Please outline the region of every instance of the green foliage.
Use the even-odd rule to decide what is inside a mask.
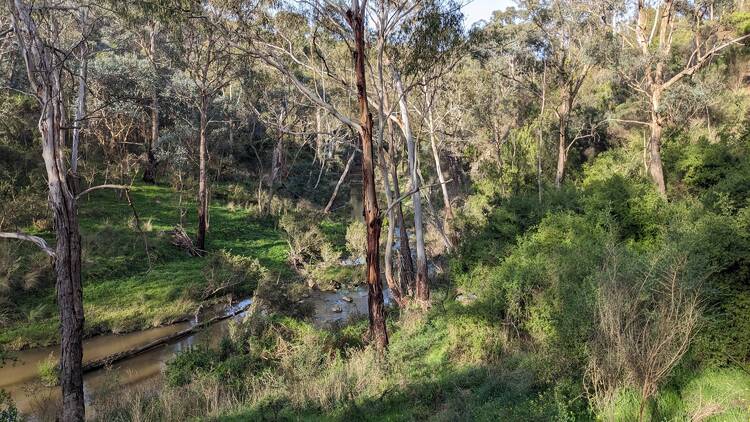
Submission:
[[[604,179],[584,180],[584,187],[583,206],[588,215],[595,215],[599,212],[607,213],[617,224],[620,236],[625,239],[644,243],[653,242],[662,232],[662,228],[666,219],[664,202],[650,183],[642,180],[635,182],[627,179],[620,175],[616,174]]]
[[[204,371],[211,370],[215,362],[215,355],[210,349],[203,347],[196,347],[178,354],[168,362],[165,371],[165,376],[167,384],[171,386],[181,386],[190,382],[196,375],[198,371]]]
[[[605,227],[598,224],[589,217],[567,214],[548,215],[541,223],[537,231],[520,241],[518,247],[500,266],[495,287],[507,303],[507,316],[527,330],[542,345],[550,351],[550,371],[565,370],[569,366],[580,366],[585,353],[583,343],[590,333],[593,318],[595,285],[592,278],[601,265],[604,246],[612,237]]]
[[[58,360],[51,352],[49,356],[38,364],[38,373],[41,380],[42,384],[48,387],[56,386],[60,384],[60,369]]]
[[[224,294],[232,292],[238,295],[243,295],[248,296],[252,293],[260,280],[268,277],[268,270],[262,266],[257,258],[232,254],[224,249],[210,254],[203,268],[203,272],[207,285],[207,290],[216,289],[221,288]]]
[[[718,420],[744,420],[750,418],[750,376],[747,372],[737,369],[711,369],[699,373],[681,388],[679,394],[683,406],[682,411],[676,409],[670,410],[674,418],[684,415],[692,420],[698,419],[698,416],[707,417]]]
[[[750,12],[742,11],[735,11],[729,15],[727,19],[728,23],[732,25],[739,34],[745,34],[750,33]]]
[[[750,415],[750,375],[743,371],[735,369],[712,369],[693,373],[678,384],[674,383],[659,394],[652,405],[646,407],[645,420],[691,420],[736,421],[746,420]],[[641,398],[634,390],[626,389],[619,392],[612,402],[610,407],[599,414],[600,418],[621,421],[637,421]]]
[[[363,221],[359,220],[354,220],[348,225],[346,232],[346,247],[351,257],[356,258],[363,257],[366,255],[367,247],[367,229]]]
[[[318,217],[317,212],[311,210],[303,209],[296,212],[287,212],[279,219],[279,227],[285,232],[290,249],[289,261],[296,268],[302,268],[307,265],[313,264],[319,261],[321,257],[321,249],[326,241],[324,234],[317,225]]]
[[[126,332],[173,322],[193,313],[206,291],[212,291],[227,282],[239,283],[223,293],[250,294],[258,280],[270,273],[288,276],[292,273],[286,264],[288,251],[286,242],[270,220],[258,218],[245,209],[229,209],[225,204],[215,203],[210,209],[212,225],[208,239],[210,254],[205,258],[190,257],[170,244],[168,232],[179,222],[179,195],[168,188],[159,186],[137,186],[130,194],[142,222],[151,221],[152,230],[147,232],[153,268],[148,269],[145,249],[139,233],[129,226],[132,213],[126,202],[111,191],[96,192],[80,202],[80,216],[83,240],[84,309],[86,316],[85,336],[106,331]],[[24,253],[20,268],[12,273],[13,284],[35,286],[26,292],[16,288],[11,316],[0,333],[0,343],[11,349],[54,344],[58,337],[58,320],[55,303],[54,284],[48,260],[39,256],[33,245],[20,244],[19,253]],[[0,274],[3,274],[4,247],[14,248],[11,243],[1,242],[0,247]],[[19,257],[10,253],[7,262],[14,262]],[[193,207],[195,203],[187,202],[185,206]],[[39,233],[49,238],[49,232]]]
[[[18,422],[22,420],[21,416],[12,399],[9,393],[4,390],[0,390],[0,422]]]

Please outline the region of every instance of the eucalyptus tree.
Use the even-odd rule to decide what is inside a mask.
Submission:
[[[78,12],[77,5],[57,2],[36,2],[32,5],[22,0],[8,0],[7,4],[18,46],[25,62],[28,79],[41,110],[38,127],[42,140],[42,155],[45,166],[49,191],[49,205],[53,214],[57,242],[54,249],[49,247],[43,239],[19,233],[2,233],[0,236],[32,241],[54,259],[57,278],[57,300],[60,314],[61,336],[60,374],[63,406],[61,419],[67,421],[83,421],[85,412],[84,405],[82,367],[82,345],[84,320],[81,272],[81,240],[76,197],[69,183],[69,170],[64,157],[65,120],[63,74],[72,51],[81,39],[81,33],[75,44],[67,44],[63,42],[62,26],[73,23]]]
[[[545,65],[539,50],[543,42],[536,26],[526,18],[527,14],[524,10],[510,8],[502,12],[495,12],[491,21],[476,34],[475,57],[473,61],[466,61],[460,74],[465,91],[465,96],[461,108],[466,116],[467,126],[477,147],[472,150],[474,157],[471,168],[473,175],[479,177],[495,175],[500,185],[494,187],[503,196],[511,194],[527,175],[519,162],[519,151],[533,146],[519,144],[518,139],[523,132],[535,125],[538,130],[536,146],[537,182],[540,199],[543,185],[543,162],[548,152],[543,139],[546,125],[546,105],[547,89]],[[494,114],[485,111],[494,110]]]
[[[613,67],[621,79],[645,106],[645,120],[631,119],[627,121],[648,127],[650,134],[646,147],[647,165],[648,172],[661,195],[666,198],[666,186],[661,154],[662,137],[664,128],[671,120],[664,103],[666,95],[672,91],[681,83],[707,66],[718,54],[748,38],[750,34],[740,35],[726,23],[732,20],[723,19],[733,11],[733,3],[721,0],[689,1],[663,0],[620,0],[613,3],[609,9],[615,12],[611,15],[601,12],[602,23],[608,30],[615,31],[621,40],[622,49],[615,57]]]
[[[174,63],[175,49],[179,49],[176,42],[169,37],[191,18],[188,12],[195,6],[188,0],[171,0],[158,2],[114,2],[111,6],[116,20],[112,27],[117,28],[127,39],[120,39],[119,43],[125,51],[136,55],[146,61],[150,68],[148,81],[149,85],[146,91],[139,93],[142,107],[147,111],[148,117],[147,129],[143,135],[144,156],[142,180],[147,183],[156,183],[158,162],[157,150],[163,116],[169,112],[170,102],[162,104],[163,96],[169,92],[169,81],[172,70],[169,65]]]
[[[388,343],[382,287],[380,277],[380,260],[379,243],[382,221],[375,187],[375,151],[373,147],[373,123],[368,97],[366,66],[367,57],[366,42],[367,33],[366,20],[367,0],[352,0],[349,4],[335,0],[309,2],[305,1],[278,5],[274,11],[250,1],[231,2],[223,6],[226,13],[233,16],[226,24],[227,34],[233,37],[236,46],[248,56],[277,71],[308,100],[357,133],[362,153],[362,169],[364,208],[363,213],[367,230],[367,268],[368,302],[370,325],[369,336],[378,348],[385,349]],[[329,95],[322,95],[319,84],[314,81],[325,79],[348,93],[355,93],[357,101],[356,113],[346,102],[338,102]],[[317,42],[321,32],[340,40],[329,50]],[[275,19],[287,19],[295,15],[305,16],[295,20],[305,26],[272,25]],[[349,63],[331,59],[343,54],[351,56]],[[334,67],[335,62],[343,65]]]
[[[598,62],[597,51],[607,44],[606,38],[597,36],[596,31],[599,27],[600,16],[588,7],[588,2],[577,0],[550,0],[542,1],[530,0],[522,3],[528,18],[539,32],[537,49],[548,70],[547,79],[558,95],[553,96],[547,95],[547,99],[557,119],[558,125],[557,160],[555,179],[555,186],[559,189],[565,174],[569,151],[578,138],[569,136],[571,119],[579,100],[581,88]]]
[[[80,28],[80,32],[84,35],[77,52],[79,60],[79,68],[76,77],[78,86],[75,107],[75,114],[72,134],[71,149],[71,175],[74,181],[74,190],[78,191],[78,170],[79,148],[82,130],[85,123],[87,98],[87,89],[86,85],[90,50],[89,34],[93,28],[88,7],[79,7],[78,24]]]
[[[154,82],[150,95],[150,136],[146,137],[146,167],[143,173],[143,181],[149,183],[156,183],[157,160],[154,150],[159,140],[160,122],[160,113],[159,90],[160,86],[158,78]],[[161,69],[158,44],[160,39],[161,25],[159,20],[153,19],[149,19],[147,26],[147,43],[143,42],[142,50],[147,58],[155,75],[159,75]]]
[[[198,213],[198,225],[196,245],[201,251],[206,251],[206,234],[208,227],[208,207],[209,199],[208,176],[208,148],[207,144],[208,126],[211,121],[212,104],[225,86],[231,82],[232,62],[231,45],[215,27],[218,17],[205,7],[194,12],[196,16],[186,19],[175,35],[181,42],[180,48],[181,60],[173,82],[173,94],[191,106],[198,113],[199,163]]]
[[[297,91],[283,82],[268,77],[263,79],[263,86],[259,93],[248,101],[256,119],[263,124],[266,132],[271,138],[273,145],[270,166],[259,182],[259,193],[264,183],[267,187],[266,206],[259,200],[261,211],[271,211],[271,204],[277,188],[287,177],[289,172],[287,158],[290,141],[302,137],[304,144],[306,135],[304,128],[311,114],[309,105],[304,103]],[[298,151],[305,146],[301,145]]]
[[[109,180],[111,176],[128,181],[141,169],[135,165],[137,155],[132,153],[131,145],[137,146],[140,155],[141,137],[139,131],[143,121],[147,118],[146,107],[154,82],[157,78],[148,62],[130,52],[114,51],[110,49],[98,52],[89,59],[86,89],[90,94],[88,102],[91,109],[90,121],[86,129],[92,142],[86,144],[84,150],[89,152],[94,143],[99,149],[104,159],[104,179]],[[101,42],[107,44],[116,44],[119,40],[106,37]],[[87,178],[92,178],[97,175],[82,174]]]
[[[397,118],[388,109],[383,117],[395,121],[402,133],[406,143],[407,158],[409,170],[410,194],[414,211],[414,221],[416,244],[415,293],[416,299],[428,305],[430,294],[424,234],[424,214],[422,210],[423,187],[420,179],[418,143],[414,132],[408,98],[414,94],[413,90],[421,85],[441,77],[451,70],[458,61],[457,51],[464,45],[462,19],[459,7],[451,1],[418,0],[401,2],[383,9],[381,21],[390,23],[391,30],[387,24],[376,25],[381,32],[382,44],[379,50],[384,50],[392,77],[392,85],[399,112]],[[397,179],[394,178],[394,186],[398,185]],[[438,223],[438,229],[442,232],[442,226]]]

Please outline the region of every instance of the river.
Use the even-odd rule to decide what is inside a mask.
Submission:
[[[98,392],[105,390],[110,394],[112,380],[116,380],[118,387],[126,390],[160,377],[167,361],[177,353],[195,345],[202,344],[215,346],[227,332],[230,320],[241,319],[245,314],[243,310],[251,303],[251,299],[245,299],[219,311],[234,316],[215,323],[180,339],[167,343],[116,363],[109,368],[91,371],[84,375],[84,392],[87,403],[91,402]],[[9,392],[21,412],[33,418],[34,414],[53,408],[60,395],[60,387],[44,387],[39,380],[38,365],[51,355],[55,357],[59,355],[59,346],[25,350],[17,353],[14,360],[0,367],[0,388]],[[217,315],[216,310],[206,312],[194,320],[126,334],[110,334],[93,337],[84,341],[84,362],[89,362],[144,345],[156,340],[182,331]],[[319,327],[341,323],[353,317],[367,315],[367,290],[364,286],[349,290],[341,290],[334,292],[311,291],[305,301],[314,305],[313,323]],[[390,304],[390,297],[386,288],[385,295],[386,304]]]

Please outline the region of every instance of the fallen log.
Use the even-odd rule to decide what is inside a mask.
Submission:
[[[84,363],[82,370],[85,373],[97,370],[148,351],[165,344],[182,338],[220,321],[234,317],[246,311],[252,304],[249,304],[228,314],[220,315],[195,325],[186,329],[158,339],[141,346],[107,356],[103,358]]]

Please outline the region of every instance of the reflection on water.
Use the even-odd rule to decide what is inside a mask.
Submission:
[[[180,339],[157,347],[117,363],[106,369],[92,371],[84,375],[84,391],[87,404],[91,403],[99,392],[111,390],[113,379],[119,388],[132,388],[154,379],[161,374],[166,362],[178,352],[199,344],[215,346],[228,331],[229,321],[242,318],[245,314],[244,310],[250,305],[251,299],[246,299],[225,309],[210,309],[195,320],[126,334],[112,334],[98,336],[84,341],[84,362],[99,359],[144,345],[156,340],[179,332],[222,313],[235,316],[218,322]],[[17,359],[0,368],[0,388],[9,392],[21,412],[28,414],[46,406],[51,408],[60,396],[60,387],[42,387],[38,380],[38,364],[51,355],[59,356],[59,346],[24,350],[16,355]],[[318,328],[340,323],[359,316],[366,316],[368,311],[367,287],[360,287],[355,289],[332,292],[311,291],[305,302],[313,304],[315,311],[313,322]],[[389,289],[384,289],[384,299],[387,306],[392,302]]]
[[[87,403],[91,402],[92,397],[109,380],[115,377],[119,385],[130,386],[145,381],[161,373],[166,361],[177,353],[197,344],[216,345],[227,331],[229,321],[234,318],[242,318],[244,311],[232,318],[220,321],[193,334],[160,346],[114,364],[111,368],[89,372],[84,375],[84,392]],[[33,399],[54,400],[60,396],[60,387],[44,387],[37,382],[38,374],[38,365],[52,354],[56,359],[59,355],[59,346],[20,351],[14,361],[8,362],[0,370],[0,388],[9,392],[21,412],[30,412],[34,404]],[[189,328],[200,321],[196,320],[125,334],[113,334],[94,337],[84,342],[84,362],[92,361],[141,346]],[[226,310],[227,316],[247,307],[251,303],[249,298],[233,305]],[[202,316],[203,321],[216,315],[216,310],[210,310]]]
[[[340,324],[347,321],[352,318],[360,317],[364,317],[368,315],[368,291],[366,287],[361,286],[351,290],[343,289],[336,292],[332,292],[312,291],[310,299],[305,299],[314,304],[314,312],[313,321],[316,326],[321,327],[325,327],[334,324]],[[383,291],[385,306],[390,306],[392,300],[389,289],[385,288]],[[344,300],[348,297],[351,301]]]

